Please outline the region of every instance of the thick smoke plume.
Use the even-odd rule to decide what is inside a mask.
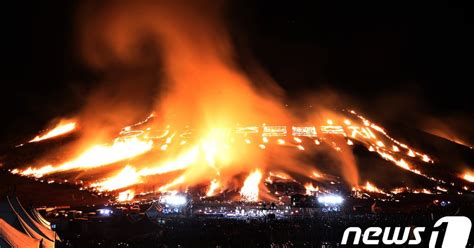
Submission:
[[[237,69],[233,60],[234,55],[230,39],[221,20],[220,14],[224,7],[212,1],[135,1],[133,2],[89,2],[82,8],[80,27],[81,51],[85,59],[96,69],[113,74],[124,74],[117,67],[135,68],[159,57],[159,63],[155,63],[156,68],[147,68],[156,72],[156,78],[149,77],[147,80],[161,83],[156,92],[155,110],[161,120],[167,123],[173,123],[204,126],[229,125],[250,120],[255,123],[288,120],[288,116],[282,108],[280,103],[270,95],[263,97],[256,93],[254,88],[246,76]],[[106,118],[111,119],[115,124],[119,118],[132,119],[143,112],[143,108],[138,108],[129,93],[144,94],[143,89],[156,90],[143,81],[143,76],[129,78],[127,83],[120,79],[103,91],[107,94],[95,94],[90,107],[96,109],[105,105],[105,113],[110,113]],[[115,105],[114,96],[119,99],[117,108],[109,105]],[[119,109],[111,113],[109,109]]]
[[[155,156],[147,155],[133,161],[133,167],[127,167],[128,174],[139,173],[149,183],[168,170],[174,173],[158,177],[161,183],[166,176],[167,187],[186,186],[208,183],[218,178],[223,188],[238,187],[234,180],[258,169],[264,172],[278,171],[308,178],[316,169],[314,165],[295,153],[296,145],[287,144],[277,149],[260,150],[242,143],[232,144],[232,149],[227,149],[228,137],[225,128],[250,125],[312,125],[325,122],[326,118],[341,120],[341,116],[321,106],[316,106],[310,111],[299,112],[291,110],[283,103],[281,89],[256,65],[254,70],[259,75],[248,75],[238,67],[231,39],[223,19],[226,9],[224,4],[213,1],[86,1],[78,13],[79,54],[90,67],[99,76],[101,83],[90,96],[86,105],[80,115],[82,137],[74,160],[59,167],[45,167],[42,172],[48,173],[74,169],[99,167],[93,162],[98,156],[103,163],[116,163],[122,157],[141,155],[151,149],[145,142],[133,141],[142,147],[134,153],[134,148],[120,144],[113,148],[121,153],[116,159],[104,158],[103,151],[112,156],[118,156],[111,149],[95,145],[110,141],[122,128],[146,117],[150,112],[154,112],[154,127],[170,126],[179,131],[188,126],[192,128],[197,141],[187,151],[173,146],[166,148],[168,153],[177,155],[176,161],[165,164]],[[329,151],[341,165],[342,174],[350,186],[358,185],[357,168],[350,148],[346,147],[344,138],[329,137],[327,142],[348,148],[341,151]],[[250,78],[263,80],[263,82],[252,82]],[[197,149],[206,155],[196,155]],[[193,163],[183,162],[193,159]]]
[[[266,84],[265,88],[259,92],[249,78],[236,66],[232,44],[221,15],[225,12],[225,6],[215,1],[155,1],[109,2],[87,2],[81,12],[81,50],[86,60],[98,70],[115,73],[114,67],[119,64],[134,68],[158,57],[160,62],[154,64],[157,68],[148,68],[155,71],[158,78],[154,80],[159,87],[156,88],[153,108],[157,117],[157,123],[180,127],[188,125],[204,133],[213,128],[231,127],[237,124],[259,124],[263,123],[284,125],[298,122],[283,105],[277,95],[271,94],[279,86]],[[138,109],[135,104],[112,106],[106,105],[106,109],[117,109],[108,116],[115,124],[117,119],[125,118],[129,121],[138,114],[142,114],[144,108]],[[344,154],[342,163],[349,168],[346,177],[353,185],[357,184],[357,172],[352,154]],[[302,172],[303,166],[296,162],[294,156],[288,152],[283,156],[287,161],[279,160],[288,170]],[[271,162],[263,158],[252,153],[248,160],[238,161],[248,166],[264,166]],[[139,76],[138,81],[134,82],[135,78],[112,87],[125,88],[124,93],[134,91],[129,88],[144,87]],[[104,105],[110,98],[100,97],[93,107]],[[244,172],[248,169],[238,168]],[[317,121],[310,116],[311,121]]]

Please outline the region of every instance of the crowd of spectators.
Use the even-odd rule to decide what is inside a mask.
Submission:
[[[363,230],[369,226],[392,227],[413,227],[418,226],[427,227],[426,236],[436,220],[444,215],[430,212],[409,214],[403,213],[373,213],[355,214],[338,212],[340,213],[323,213],[310,217],[303,217],[280,219],[263,218],[255,219],[238,219],[194,217],[178,217],[162,219],[159,223],[153,222],[145,217],[138,222],[132,223],[124,217],[113,219],[107,222],[88,223],[87,228],[84,227],[85,223],[72,223],[68,227],[58,231],[64,241],[57,247],[271,247],[275,248],[298,247],[339,247],[345,228],[352,226],[357,226]]]

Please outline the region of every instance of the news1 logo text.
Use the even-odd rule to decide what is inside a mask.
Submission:
[[[462,216],[446,216],[438,220],[434,225],[430,234],[424,236],[427,227],[369,227],[364,230],[358,227],[350,227],[345,230],[342,238],[341,245],[346,246],[351,246],[355,245],[380,247],[383,246],[395,246],[399,245],[420,246],[426,247],[427,243],[429,248],[465,248],[468,242],[472,225],[471,221],[468,217]],[[422,239],[428,237],[428,241]]]

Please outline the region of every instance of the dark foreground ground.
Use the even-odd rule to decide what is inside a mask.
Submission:
[[[23,205],[28,207],[32,205],[36,207],[45,206],[78,206],[97,204],[103,204],[107,202],[107,199],[87,191],[80,191],[77,186],[65,184],[52,183],[52,185],[40,180],[36,181],[29,178],[13,175],[6,171],[0,169],[0,196],[7,192],[14,192],[16,196],[20,199]]]
[[[153,222],[145,217],[133,223],[127,216],[116,217],[101,221],[91,222],[72,221],[57,227],[63,241],[58,247],[326,247],[339,247],[344,230],[351,226],[358,226],[363,230],[369,226],[394,227],[424,226],[427,230],[422,234],[423,242],[420,247],[427,247],[434,223],[442,216],[454,214],[453,210],[462,215],[470,215],[471,220],[473,214],[452,209],[445,212],[402,214],[370,214],[325,213],[310,217],[301,217],[281,220],[261,219],[237,219],[185,217],[164,217],[160,219],[159,223]],[[468,247],[474,247],[472,235]]]

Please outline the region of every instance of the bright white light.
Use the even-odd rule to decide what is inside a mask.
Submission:
[[[176,206],[180,206],[186,204],[187,201],[185,196],[181,195],[173,194],[175,195],[166,195],[161,197],[161,201],[169,205]]]
[[[100,215],[106,216],[110,216],[113,212],[112,210],[108,209],[100,209],[98,210]]]
[[[335,195],[324,195],[326,196],[322,196],[318,197],[318,201],[319,203],[328,204],[332,204],[337,205],[341,204],[344,200],[341,196]]]

